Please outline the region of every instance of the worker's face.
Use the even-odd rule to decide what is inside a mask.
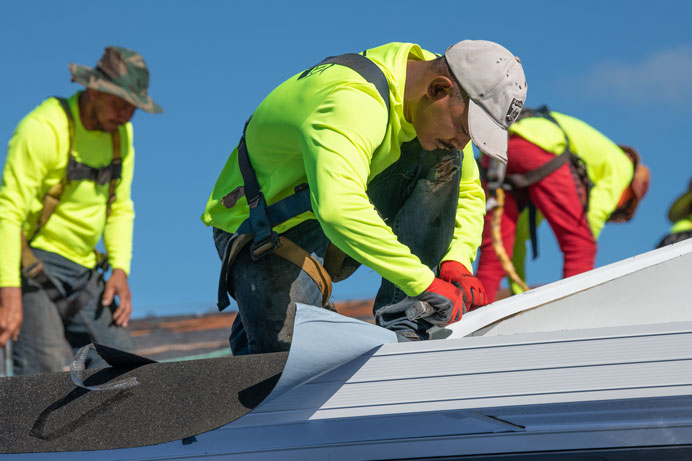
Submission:
[[[422,147],[427,151],[431,151],[439,149],[448,149],[462,150],[470,140],[468,121],[468,106],[459,94],[452,91],[452,82],[444,78],[434,80],[429,86],[426,96],[416,107],[412,116],[412,121]]]
[[[105,132],[111,133],[117,130],[118,126],[127,123],[132,117],[136,108],[132,104],[117,96],[107,93],[94,90],[89,90],[93,92],[94,116],[98,129]]]

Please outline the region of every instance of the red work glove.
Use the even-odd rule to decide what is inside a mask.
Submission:
[[[451,284],[439,278],[435,278],[427,290],[415,297],[417,299],[426,302],[435,309],[435,313],[424,319],[438,326],[444,326],[459,321],[466,311],[463,291]]]
[[[488,304],[488,297],[481,281],[477,278],[462,264],[456,261],[448,260],[441,263],[439,278],[444,280],[453,284],[463,290],[466,299],[468,304],[469,311]]]

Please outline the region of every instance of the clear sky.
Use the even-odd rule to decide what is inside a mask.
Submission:
[[[112,2],[65,2],[45,1],[0,2],[0,139],[6,144],[19,120],[49,95],[69,96],[81,87],[69,81],[68,62],[94,66],[108,44],[124,46],[141,52],[151,71],[150,93],[166,112],[156,116],[139,111],[133,120],[136,163],[133,193],[136,210],[133,263],[131,281],[136,316],[211,310],[214,306],[219,265],[209,230],[198,219],[221,169],[238,140],[245,120],[268,92],[286,78],[330,55],[361,50],[394,41],[413,42],[440,54],[451,44],[467,38],[497,41],[522,59],[528,82],[528,106],[548,105],[553,109],[583,119],[618,143],[636,146],[653,173],[651,187],[634,220],[626,224],[607,224],[601,236],[597,261],[598,267],[650,250],[667,231],[666,211],[676,196],[684,191],[692,174],[692,154],[689,146],[692,98],[692,2],[680,1],[447,1],[348,2],[126,1]],[[561,277],[562,257],[546,223],[539,232],[540,258],[528,265],[528,283],[543,284]],[[380,278],[373,271],[363,267],[351,279],[335,285],[336,300],[374,297]],[[0,162],[4,164],[6,149],[0,149]]]

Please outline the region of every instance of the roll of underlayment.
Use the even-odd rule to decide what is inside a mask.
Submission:
[[[385,343],[397,342],[397,336],[388,330],[317,307],[298,304],[290,353],[282,352],[162,363],[101,345],[94,345],[100,356],[110,364],[108,368],[85,370],[77,363],[72,372],[51,373],[0,379],[0,453],[23,453],[109,450],[158,444],[178,440],[187,443],[193,441],[195,436],[237,420],[264,402],[268,401]]]

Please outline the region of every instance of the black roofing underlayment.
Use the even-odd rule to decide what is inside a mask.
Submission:
[[[102,391],[92,391],[75,386],[67,372],[5,378],[0,378],[0,453],[16,453],[113,449],[157,444],[187,438],[222,426],[244,415],[261,403],[274,387],[283,370],[288,356],[288,352],[161,363],[101,346],[97,346],[98,351],[113,367],[86,371],[85,386],[95,386],[134,376],[140,384],[126,389]]]

